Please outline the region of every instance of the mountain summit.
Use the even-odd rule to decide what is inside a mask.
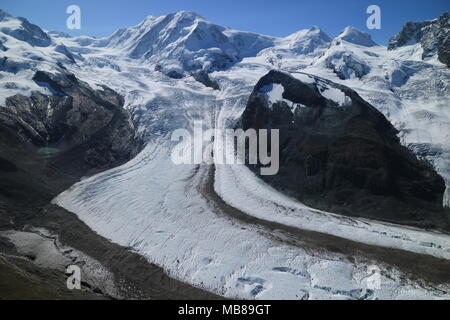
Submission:
[[[221,69],[246,57],[254,56],[261,50],[274,45],[274,38],[253,33],[234,30],[216,25],[196,13],[187,11],[181,11],[157,18],[149,17],[135,27],[120,30],[114,34],[107,40],[108,46],[124,49],[129,57],[160,65],[164,69],[172,69],[179,72],[202,69],[207,70]]]
[[[328,47],[331,41],[330,37],[326,34],[318,27],[314,26],[313,28],[301,30],[292,34],[284,39],[289,42],[289,46],[295,53],[302,54],[308,54],[314,51],[318,48],[323,48]]]
[[[51,39],[48,34],[44,32],[41,28],[35,25],[30,23],[27,19],[20,17],[14,17],[8,13],[0,9],[0,32],[1,32],[18,40],[26,42],[33,46],[48,47],[51,43]],[[2,46],[1,42],[5,42],[2,39],[0,43],[0,49]]]
[[[351,26],[347,26],[335,39],[335,43],[336,42],[343,40],[353,44],[369,47],[376,46],[377,44],[372,40],[371,36],[367,33],[363,32],[356,28]]]

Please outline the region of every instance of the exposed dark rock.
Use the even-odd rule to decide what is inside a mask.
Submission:
[[[68,58],[71,63],[76,63],[75,59],[71,52],[68,50],[66,46],[62,45],[58,45],[55,47],[55,51],[60,53],[64,55]]]
[[[445,13],[437,19],[428,21],[418,22],[407,22],[399,33],[390,39],[388,47],[390,51],[409,44],[420,43],[423,49],[422,59],[429,58],[437,54],[440,61],[450,67],[450,17],[449,13]]]
[[[136,138],[134,125],[128,112],[122,108],[124,102],[122,97],[111,89],[104,87],[100,90],[94,90],[70,74],[62,74],[54,75],[44,72],[37,72],[33,78],[37,83],[50,89],[54,95],[50,96],[34,91],[29,98],[19,94],[6,99],[6,107],[0,109],[0,126],[7,128],[14,133],[24,142],[35,148],[37,152],[46,157],[50,164],[71,175],[78,177],[84,175],[89,172],[114,166],[128,160],[138,152],[140,145]]]
[[[181,79],[183,78],[183,74],[180,73],[176,71],[172,70],[166,73],[165,74],[169,77],[175,79]]]
[[[313,207],[352,216],[359,216],[426,227],[441,228],[449,228],[442,205],[445,186],[444,181],[430,165],[417,159],[413,152],[401,145],[396,130],[383,115],[351,89],[314,76],[312,82],[303,82],[287,74],[272,70],[258,82],[251,95],[239,125],[244,129],[280,129],[280,170],[276,176],[260,176],[270,184],[296,197],[301,201]],[[293,103],[289,105],[285,100],[271,104],[265,95],[265,88],[274,84],[281,84],[284,89],[283,98]],[[345,94],[345,104],[341,105],[325,97],[324,90],[337,90]],[[252,166],[255,170],[260,167]]]
[[[173,79],[181,79],[185,76],[183,74],[177,71],[173,70],[165,70],[161,65],[157,64],[154,69],[156,71],[160,72]]]
[[[202,71],[193,72],[192,75],[196,81],[197,81],[203,84],[207,87],[213,88],[215,90],[219,90],[220,88],[217,82],[216,81],[212,81],[209,76],[208,73],[202,70]]]
[[[0,171],[7,172],[14,172],[18,171],[17,167],[14,164],[7,160],[0,157]]]

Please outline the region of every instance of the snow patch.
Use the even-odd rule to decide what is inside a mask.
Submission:
[[[284,88],[281,84],[274,83],[266,85],[259,90],[260,93],[264,94],[267,100],[269,108],[272,108],[273,104],[277,103],[278,102],[284,102],[288,104],[290,106],[295,104],[291,101],[287,99],[283,98]]]
[[[337,88],[329,86],[330,85],[319,85],[319,89],[322,96],[329,100],[333,101],[334,102],[339,106],[347,106],[352,104],[352,102],[351,98],[346,95],[343,91]]]

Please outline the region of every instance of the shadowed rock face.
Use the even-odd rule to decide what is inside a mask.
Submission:
[[[292,195],[310,206],[351,216],[359,216],[427,227],[448,228],[442,204],[445,187],[444,181],[429,164],[418,160],[412,152],[400,144],[396,130],[384,116],[352,90],[344,86],[333,83],[327,80],[301,74],[297,76],[299,80],[287,74],[276,71],[271,71],[259,81],[250,97],[246,108],[242,116],[240,126],[244,129],[280,129],[280,169],[278,175],[261,177],[271,185]],[[283,92],[281,98],[274,102],[273,94],[269,99],[267,91],[272,87],[280,85]]]
[[[51,165],[74,177],[79,177],[90,172],[114,166],[128,160],[138,152],[139,144],[135,137],[135,129],[129,113],[122,108],[124,102],[121,96],[107,87],[103,87],[99,90],[94,90],[70,74],[62,74],[54,75],[43,72],[38,72],[34,75],[34,79],[39,85],[48,87],[54,94],[50,96],[34,91],[29,98],[20,94],[7,98],[5,107],[0,108],[0,126],[14,134],[23,142],[30,145],[35,151]]]
[[[425,59],[433,56],[437,54],[439,61],[440,61],[450,67],[450,17],[449,13],[445,13],[437,19],[428,21],[418,22],[407,22],[399,33],[390,39],[388,49],[391,50],[410,44],[416,43],[420,43],[423,50],[422,58]]]
[[[215,90],[220,90],[220,88],[217,82],[210,79],[208,73],[202,70],[203,71],[193,72],[192,74],[193,78],[197,81],[201,83],[207,87],[209,87]]]

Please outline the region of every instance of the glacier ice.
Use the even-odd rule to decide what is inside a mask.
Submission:
[[[120,30],[108,38],[70,37],[50,31],[52,42],[48,47],[36,47],[0,31],[3,46],[7,47],[8,64],[0,62],[0,100],[17,93],[29,94],[33,90],[46,91],[30,80],[34,69],[53,72],[59,63],[95,88],[102,83],[124,95],[126,106],[132,113],[147,144],[143,152],[127,164],[83,180],[57,197],[54,202],[75,213],[94,230],[106,238],[137,251],[150,261],[163,267],[168,274],[181,280],[228,297],[256,299],[339,298],[364,298],[368,293],[361,281],[370,265],[367,261],[351,262],[342,256],[324,251],[315,252],[286,243],[284,234],[245,224],[226,216],[203,194],[211,169],[204,165],[175,166],[170,159],[170,133],[179,127],[191,130],[195,121],[202,120],[211,127],[224,128],[233,127],[245,108],[245,104],[256,82],[273,67],[290,73],[308,83],[315,80],[299,71],[323,77],[350,87],[387,116],[397,128],[405,145],[422,145],[423,156],[429,159],[450,182],[450,111],[448,107],[450,71],[436,60],[422,61],[417,52],[404,49],[388,51],[386,47],[376,45],[362,33],[350,28],[333,41],[317,28],[303,30],[285,38],[277,38],[220,27],[193,13],[180,12],[162,17],[150,17],[134,27]],[[360,219],[345,219],[332,213],[313,210],[270,188],[244,166],[216,165],[212,190],[227,204],[251,216],[307,230],[311,230],[373,245],[391,247],[450,260],[449,235]],[[369,298],[448,298],[448,285],[438,289],[425,286],[412,280],[399,281],[403,276],[400,271],[379,265],[383,272],[383,286]],[[187,71],[193,67],[210,71],[210,77],[219,83],[220,91],[207,88],[187,74],[181,79],[173,79],[154,69],[158,63],[168,70]],[[67,64],[68,52],[72,55],[78,65]],[[341,96],[331,96],[341,102]],[[449,202],[448,189],[445,201]]]

